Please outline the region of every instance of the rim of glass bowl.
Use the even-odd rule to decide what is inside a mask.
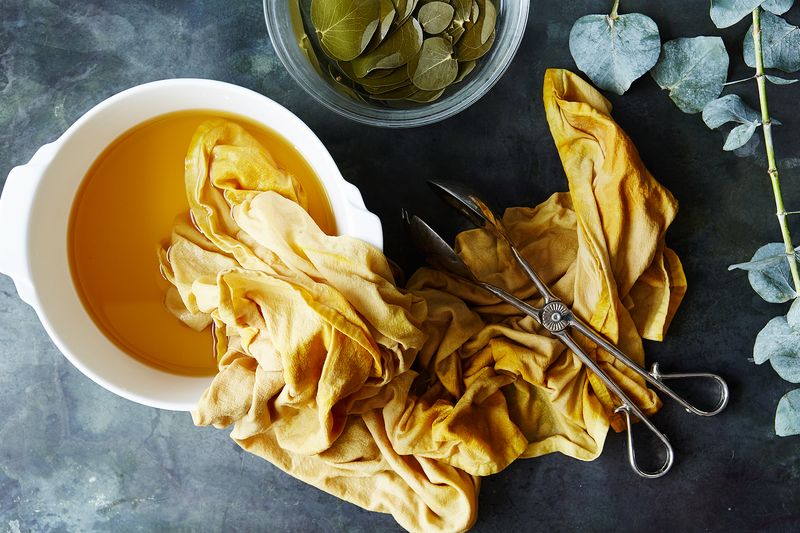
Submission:
[[[486,94],[499,80],[507,70],[519,49],[526,28],[530,4],[530,0],[502,0],[502,29],[492,50],[466,82],[457,90],[443,99],[424,106],[406,109],[383,108],[358,102],[336,90],[316,72],[301,50],[290,21],[281,17],[281,9],[288,10],[289,2],[299,0],[263,0],[264,14],[269,35],[278,57],[295,82],[326,108],[362,124],[391,128],[412,128],[435,123],[449,118],[471,106]]]

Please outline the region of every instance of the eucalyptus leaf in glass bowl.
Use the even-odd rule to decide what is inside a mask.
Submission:
[[[264,0],[265,19],[272,42],[278,56],[291,75],[302,88],[326,107],[357,122],[384,127],[416,127],[441,121],[467,108],[487,93],[505,72],[520,46],[527,22],[530,0]]]

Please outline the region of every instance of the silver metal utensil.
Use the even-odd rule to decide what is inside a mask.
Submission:
[[[643,412],[579,345],[568,330],[573,328],[601,347],[644,379],[659,391],[674,399],[689,412],[705,417],[716,415],[724,409],[729,399],[729,391],[726,383],[720,376],[710,373],[682,373],[664,374],[660,372],[658,364],[654,364],[649,372],[643,369],[615,346],[574,314],[569,307],[554,295],[528,262],[522,256],[505,230],[501,222],[479,197],[459,184],[438,181],[430,183],[431,187],[449,204],[464,215],[475,225],[488,231],[508,244],[517,262],[530,278],[537,288],[544,301],[543,306],[539,308],[525,302],[499,287],[479,280],[448,243],[420,218],[403,211],[403,217],[415,246],[423,253],[431,264],[481,287],[539,322],[548,332],[562,341],[618,398],[620,403],[615,412],[624,413],[627,425],[627,442],[629,463],[635,472],[644,478],[659,478],[668,472],[674,462],[674,451],[666,436],[658,430]],[[654,471],[645,471],[638,466],[632,433],[632,416],[638,418],[662,443],[666,451],[666,457],[661,467]],[[665,380],[692,379],[705,378],[716,382],[719,388],[719,400],[717,406],[709,411],[699,409],[680,396],[664,383]]]

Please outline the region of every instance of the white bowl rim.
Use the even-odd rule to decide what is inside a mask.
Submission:
[[[150,82],[122,91],[97,104],[77,120],[55,141],[40,148],[28,164],[13,168],[0,197],[0,242],[6,254],[0,261],[0,271],[11,276],[21,297],[35,309],[47,333],[65,357],[86,376],[113,393],[140,404],[169,410],[188,411],[194,408],[204,389],[211,383],[212,377],[194,377],[171,374],[148,366],[126,355],[93,326],[109,348],[124,355],[127,369],[136,364],[143,373],[155,372],[162,378],[167,375],[173,382],[196,392],[196,396],[176,400],[141,392],[148,387],[123,386],[119,377],[86,362],[78,344],[65,328],[67,318],[56,316],[54,309],[61,305],[37,287],[51,282],[42,278],[43,263],[41,246],[37,249],[37,236],[41,237],[42,216],[36,217],[49,193],[43,183],[53,181],[52,173],[60,155],[94,121],[99,121],[116,110],[134,104],[145,105],[146,99],[169,94],[175,99],[176,92],[186,96],[187,106],[161,104],[163,100],[153,100],[153,109],[174,107],[142,117],[138,123],[165,114],[186,109],[231,112],[263,124],[290,140],[318,173],[331,203],[339,234],[355,236],[381,248],[383,243],[380,220],[365,208],[359,190],[343,178],[330,154],[316,135],[297,117],[283,106],[259,93],[225,82],[192,78],[179,78]],[[86,320],[91,321],[77,295],[66,262],[67,272],[57,274],[61,279],[66,274],[74,301],[68,302],[74,312],[76,301]],[[240,112],[234,103],[243,101],[264,107],[260,111]],[[138,124],[133,123],[114,136],[96,141],[106,147],[121,134]],[[84,175],[75,180],[74,173],[60,185],[77,188]],[[198,95],[197,100],[218,103],[200,106],[192,105],[191,94]],[[282,123],[267,123],[261,118],[268,113]],[[89,164],[101,153],[102,149],[84,157],[90,159]],[[66,210],[70,212],[74,191],[66,204]],[[61,251],[66,256],[66,238]]]

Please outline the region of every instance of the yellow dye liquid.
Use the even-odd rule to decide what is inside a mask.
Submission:
[[[314,171],[292,144],[274,131],[240,117],[199,110],[163,115],[129,130],[105,149],[88,171],[73,202],[68,233],[69,260],[73,280],[85,308],[100,330],[113,342],[131,356],[153,367],[176,374],[196,376],[214,375],[217,369],[211,330],[198,332],[183,324],[168,311],[163,302],[169,283],[160,275],[157,251],[169,238],[175,218],[189,210],[184,184],[184,161],[189,144],[197,127],[209,118],[223,118],[237,122],[269,150],[280,168],[296,177],[307,192],[309,212],[322,230],[335,235],[335,222],[328,198]]]

